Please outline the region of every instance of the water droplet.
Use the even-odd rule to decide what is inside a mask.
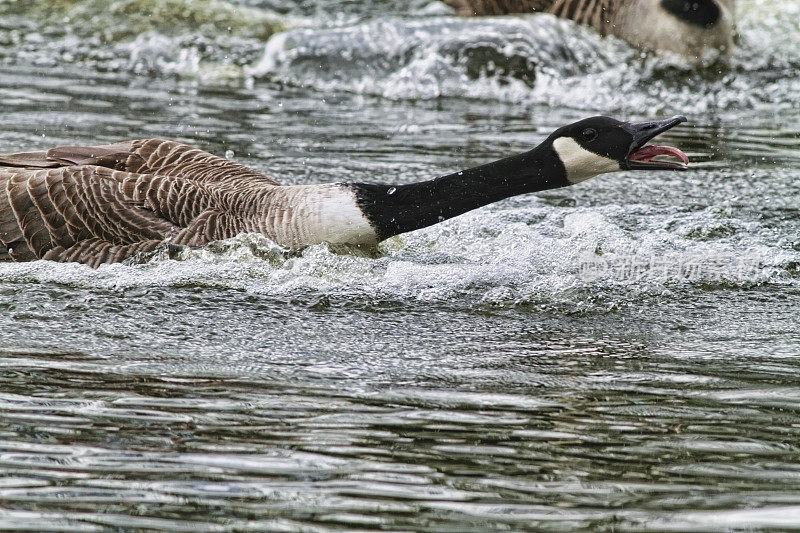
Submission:
[[[392,188],[388,189],[387,194],[390,195],[394,194],[396,191],[397,190],[396,187],[390,187]]]
[[[229,149],[229,150],[226,151],[224,155],[226,159],[230,159],[234,157],[235,154],[234,151]]]
[[[458,173],[459,176],[463,175],[463,171],[461,171],[459,172]]]

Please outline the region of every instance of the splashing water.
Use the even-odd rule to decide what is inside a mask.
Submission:
[[[798,77],[793,75],[800,66],[796,43],[800,37],[795,2],[764,5],[760,3],[743,8],[739,24],[739,46],[729,63],[716,62],[699,71],[677,58],[665,58],[639,53],[615,38],[602,38],[590,30],[548,15],[475,19],[429,18],[419,20],[383,19],[351,27],[323,30],[294,30],[276,37],[267,45],[263,58],[249,72],[255,76],[323,90],[345,90],[405,99],[448,97],[492,98],[521,103],[556,105],[587,109],[622,110],[643,109],[672,112],[675,108],[687,113],[703,113],[711,110],[752,108],[766,104],[780,105],[800,89]]]

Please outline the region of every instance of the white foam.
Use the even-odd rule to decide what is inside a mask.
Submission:
[[[325,243],[292,255],[261,236],[245,235],[198,250],[183,250],[172,260],[164,254],[143,264],[103,266],[95,270],[80,265],[43,262],[0,265],[0,281],[7,283],[54,283],[122,291],[139,287],[162,287],[195,286],[241,290],[258,294],[287,295],[314,293],[352,297],[431,301],[480,301],[506,305],[540,300],[586,302],[607,291],[625,299],[637,294],[658,294],[675,285],[748,286],[759,283],[798,284],[800,280],[794,278],[781,266],[800,261],[800,253],[764,244],[756,227],[745,227],[733,235],[715,235],[713,228],[725,215],[710,209],[698,213],[656,212],[646,206],[562,209],[538,205],[535,200],[528,207],[491,206],[427,229],[397,237],[381,245],[381,254],[376,257],[332,251]],[[603,263],[603,272],[586,272],[586,262]],[[754,258],[753,264],[735,265],[736,258]],[[638,274],[630,272],[630,266],[647,267]],[[682,228],[678,230],[653,229],[667,226]],[[744,223],[730,218],[733,228]],[[663,271],[665,259],[671,267]],[[705,236],[701,228],[711,228]],[[643,229],[625,229],[630,225]]]

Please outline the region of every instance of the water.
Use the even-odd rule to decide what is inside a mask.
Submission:
[[[345,181],[412,182],[528,149],[561,124],[597,113],[641,119],[686,112],[691,121],[663,137],[690,153],[692,172],[611,174],[568,189],[511,199],[383,244],[375,256],[315,246],[293,256],[252,235],[202,249],[159,255],[143,263],[90,268],[41,262],[0,266],[0,528],[77,531],[147,528],[172,531],[491,530],[722,531],[745,529],[800,529],[800,348],[800,105],[800,32],[795,2],[743,2],[738,51],[728,65],[707,65],[695,73],[676,61],[643,57],[623,44],[544,16],[483,21],[452,20],[422,3],[328,1],[319,3],[248,2],[250,20],[275,20],[295,29],[271,41],[243,22],[230,32],[214,27],[93,35],[79,21],[47,21],[33,2],[6,7],[0,22],[0,152],[155,136],[179,139],[234,158],[290,183]],[[104,31],[119,23],[100,11],[93,20]]]

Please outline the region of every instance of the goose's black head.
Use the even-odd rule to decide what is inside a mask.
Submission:
[[[687,120],[685,116],[677,116],[666,120],[640,123],[622,122],[609,117],[600,116],[585,119],[557,130],[545,141],[550,144],[564,166],[569,183],[578,183],[599,174],[623,170],[685,170],[689,161],[687,156],[679,149],[667,146],[646,145],[650,140],[678,124]],[[664,156],[678,159],[669,160],[660,158]]]

